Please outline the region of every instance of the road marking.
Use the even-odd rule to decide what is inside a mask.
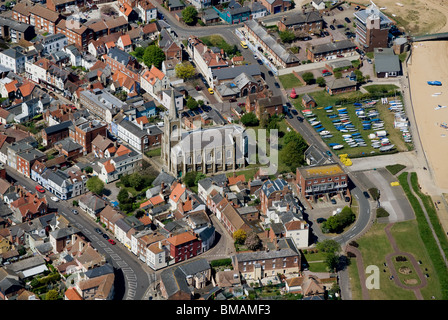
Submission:
[[[98,237],[94,235],[92,235],[91,238],[92,239],[96,241],[98,240]]]
[[[124,261],[118,261],[117,264],[119,267],[123,269],[123,268],[128,266],[128,264]]]
[[[121,260],[121,258],[118,254],[114,253],[109,255],[111,256],[110,257],[114,260]]]
[[[128,267],[124,267],[123,269],[122,267],[122,271],[125,273],[134,273],[134,270],[132,268]]]
[[[105,248],[103,247],[106,247],[106,244],[103,242],[99,241],[98,243],[101,247]]]
[[[106,248],[104,249],[107,253],[111,254],[115,252],[110,248]]]
[[[92,233],[89,231],[90,230],[85,229],[82,231],[89,235]]]

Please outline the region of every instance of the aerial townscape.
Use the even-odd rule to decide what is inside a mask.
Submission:
[[[189,309],[188,301],[248,302],[331,300],[448,300],[448,91],[448,8],[441,1],[337,0],[1,0],[0,15],[0,300],[140,300],[150,304],[165,300],[185,301],[176,314],[213,315],[210,309]],[[252,313],[269,314],[268,305],[257,304]],[[244,304],[226,313],[245,313]]]

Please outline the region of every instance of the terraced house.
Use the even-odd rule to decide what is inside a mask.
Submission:
[[[56,26],[63,17],[57,12],[51,10],[39,4],[31,5],[24,2],[20,2],[15,5],[12,10],[12,18],[17,21],[29,24],[33,26],[37,29],[47,32],[51,34],[56,34]]]
[[[322,17],[318,12],[313,11],[306,13],[301,13],[294,15],[286,16],[281,18],[278,23],[278,27],[279,31],[283,31],[290,30],[296,31],[300,30],[301,31],[308,32],[317,31],[317,32],[323,28],[324,21]]]

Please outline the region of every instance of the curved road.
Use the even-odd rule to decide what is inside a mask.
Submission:
[[[95,232],[95,228],[101,228],[103,233],[107,233],[100,225],[96,223],[81,210],[76,216],[72,212],[71,200],[54,202],[50,198],[51,194],[45,191],[50,209],[57,209],[58,213],[67,218],[73,226],[80,230],[89,240],[94,248],[100,253],[104,255],[109,263],[113,265],[116,270],[116,295],[115,299],[122,300],[140,300],[144,298],[146,291],[153,281],[153,271],[143,263],[117,240],[115,245],[111,244],[101,236]],[[6,165],[5,165],[8,176],[27,189],[34,192],[37,183],[29,178],[28,178]],[[109,233],[110,238],[114,237]]]

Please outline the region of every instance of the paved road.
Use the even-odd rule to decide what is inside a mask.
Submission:
[[[115,288],[116,292],[115,299],[124,300],[139,300],[143,299],[146,291],[153,279],[152,275],[153,271],[147,266],[141,262],[125,247],[118,240],[116,245],[112,245],[101,236],[95,232],[95,228],[102,228],[99,224],[95,223],[89,216],[80,210],[79,215],[73,215],[72,210],[71,200],[55,202],[50,199],[51,193],[45,191],[50,208],[56,208],[59,214],[61,214],[65,217],[89,239],[94,247],[102,254],[106,256],[107,261],[117,269],[116,276],[119,285]],[[10,167],[5,165],[8,176],[27,189],[34,192],[37,183],[30,179],[22,175]],[[110,238],[114,237],[109,233]],[[105,229],[101,230],[106,233]]]

